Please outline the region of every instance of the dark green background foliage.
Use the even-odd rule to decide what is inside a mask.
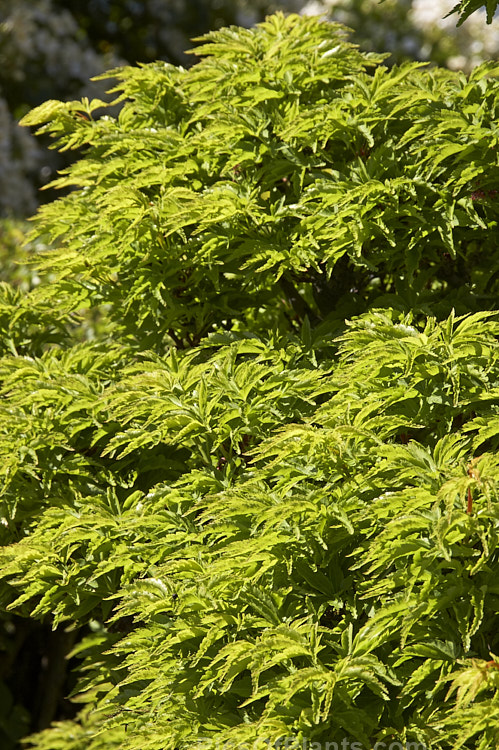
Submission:
[[[70,11],[95,48],[105,51],[110,48],[121,57],[134,63],[138,61],[149,62],[162,58],[171,63],[184,65],[190,63],[185,51],[193,37],[224,25],[234,25],[243,18],[249,21],[263,20],[265,12],[279,4],[270,0],[216,0],[146,0],[72,0]],[[64,10],[68,4],[66,0],[52,0],[55,8]]]
[[[498,65],[485,64],[468,76],[414,64],[391,68],[347,43],[342,28],[311,18],[275,15],[251,31],[233,27],[207,35],[198,51],[204,59],[187,70],[163,62],[113,71],[120,114],[103,114],[102,101],[46,102],[23,120],[56,137],[58,149],[78,149],[81,158],[56,181],[70,193],[40,210],[32,236],[38,282],[2,286],[2,329],[0,450],[2,479],[1,601],[7,653],[14,662],[17,642],[53,627],[52,645],[41,661],[58,688],[43,706],[21,704],[11,665],[4,668],[5,688],[17,711],[0,725],[6,736],[43,728],[28,744],[39,750],[170,750],[193,747],[201,739],[236,746],[259,741],[262,748],[284,736],[323,742],[359,741],[368,750],[378,741],[417,741],[434,750],[492,750],[499,742],[498,542],[499,326],[495,313],[498,288]],[[73,705],[60,702],[70,692]]]

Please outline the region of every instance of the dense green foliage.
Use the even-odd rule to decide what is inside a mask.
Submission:
[[[187,71],[162,62],[114,71],[120,115],[101,115],[103,101],[46,102],[23,121],[55,136],[58,148],[79,150],[81,158],[56,181],[70,193],[39,211],[31,239],[52,249],[37,249],[40,284],[27,289],[2,285],[0,440],[2,491],[0,600],[4,617],[52,624],[79,665],[76,678],[65,682],[81,711],[31,738],[36,750],[175,750],[199,745],[268,747],[282,738],[324,743],[358,742],[368,750],[378,741],[410,741],[435,750],[493,750],[499,741],[499,501],[499,326],[495,313],[499,276],[497,225],[499,66],[485,63],[469,76],[412,64],[388,69],[380,56],[363,54],[346,41],[342,28],[311,18],[275,15],[251,31],[234,27],[210,33],[198,50],[204,59]]]
[[[83,190],[42,208],[37,220],[54,241],[63,238],[58,262],[59,281],[51,287],[53,299],[66,299],[71,306],[110,304],[109,314],[121,334],[140,347],[149,346],[163,351],[172,341],[189,346],[214,329],[245,325],[289,325],[286,316],[323,318],[330,312],[342,318],[374,301],[430,310],[480,309],[496,300],[498,275],[497,235],[490,230],[497,220],[497,132],[498,98],[494,65],[481,65],[469,78],[443,70],[425,71],[417,63],[389,69],[378,64],[382,58],[362,54],[342,40],[337,28],[325,24],[307,36],[299,24],[290,29],[286,46],[273,31],[225,30],[199,50],[208,56],[189,71],[161,63],[116,71],[121,97],[126,100],[118,119],[91,115],[103,102],[46,103],[23,119],[28,126],[47,121],[40,131],[54,133],[61,148],[90,147],[86,158],[68,169],[55,184],[61,187],[80,185]]]
[[[104,98],[103,86],[90,78],[118,65],[161,60],[188,67],[197,59],[185,51],[196,44],[194,38],[207,31],[234,24],[250,27],[275,10],[315,14],[327,13],[331,20],[341,22],[353,30],[352,38],[363,50],[390,53],[388,65],[406,60],[429,60],[445,67],[469,71],[478,63],[499,57],[499,19],[487,27],[482,12],[476,13],[457,29],[453,16],[445,22],[441,19],[452,8],[452,0],[354,0],[139,0],[14,0],[3,0],[0,4],[0,217],[26,217],[33,213],[40,202],[50,202],[56,196],[52,190],[41,192],[37,189],[48,184],[58,170],[71,161],[74,154],[49,152],[46,139],[35,139],[28,130],[18,127],[18,120],[33,107],[48,99]]]

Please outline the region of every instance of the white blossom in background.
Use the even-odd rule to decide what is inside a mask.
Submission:
[[[0,96],[0,214],[20,213],[26,215],[33,213],[37,205],[36,195],[31,181],[28,176],[36,171],[41,162],[39,147],[35,140],[26,129],[19,128],[4,99]]]
[[[48,152],[30,133],[28,129],[18,127],[17,121],[25,112],[13,112],[8,108],[8,92],[1,88],[13,89],[18,87],[30,92],[36,91],[40,99],[63,97],[66,91],[73,95],[68,98],[104,98],[108,84],[103,82],[89,82],[91,77],[124,62],[115,57],[99,54],[89,47],[81,37],[78,25],[69,11],[57,11],[50,0],[0,0],[0,59],[1,73],[0,96],[0,217],[12,215],[26,216],[34,212],[39,202],[35,183],[43,184],[54,177],[56,168],[52,152]]]
[[[388,0],[381,5],[378,0],[308,0],[300,11],[307,15],[326,14],[330,19],[343,23],[354,30],[354,39],[365,48],[381,52],[391,52],[397,61],[405,57],[432,61],[450,68],[468,71],[485,60],[499,59],[499,18],[495,18],[492,24],[486,25],[486,10],[479,10],[467,19],[461,27],[457,28],[457,13],[445,18],[455,5],[457,0]]]
[[[38,0],[34,3],[23,0],[0,0],[5,5],[3,21],[0,25],[1,52],[0,59],[2,65],[7,67],[11,79],[24,83],[30,74],[30,64],[36,64],[36,71],[55,82],[55,88],[63,90],[71,83],[78,86],[78,96],[96,96],[96,91],[104,88],[103,84],[97,85],[88,79],[102,72],[108,67],[126,62],[111,56],[107,59],[87,45],[74,18],[68,10],[59,10],[53,6],[51,0]]]
[[[439,36],[448,35],[454,38],[458,54],[448,57],[447,64],[451,69],[462,69],[469,70],[485,60],[496,59],[499,55],[499,19],[495,18],[491,25],[486,25],[486,13],[484,8],[475,12],[460,27],[456,29],[457,15],[446,16],[455,6],[455,0],[413,0],[411,13],[413,24],[424,31],[428,38],[426,45],[421,50],[423,57],[429,58],[431,51],[431,39],[437,40]]]

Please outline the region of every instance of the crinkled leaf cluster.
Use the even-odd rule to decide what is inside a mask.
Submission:
[[[379,56],[362,54],[346,42],[340,27],[307,18],[273,16],[255,31],[231,28],[210,35],[196,51],[206,57],[188,71],[161,63],[116,71],[119,116],[101,115],[103,102],[47,102],[22,120],[56,136],[59,148],[79,148],[86,154],[54,184],[77,189],[39,211],[38,225],[59,248],[46,261],[59,272],[51,287],[53,303],[71,308],[110,306],[108,314],[122,335],[161,353],[172,342],[181,347],[196,345],[209,332],[238,325],[262,332],[270,326],[285,328],[306,316],[313,322],[359,314],[371,303],[449,314],[453,306],[461,313],[496,304],[498,271],[496,254],[498,205],[498,102],[497,65],[483,64],[468,77],[441,69],[425,70],[417,63],[387,69]],[[485,241],[488,247],[486,262],[481,251]]]

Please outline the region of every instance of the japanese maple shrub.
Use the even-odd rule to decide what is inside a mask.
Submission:
[[[113,71],[118,107],[107,113],[102,101],[46,102],[23,121],[53,135],[59,149],[79,149],[79,160],[56,181],[66,194],[37,213],[33,233],[51,248],[37,257],[40,283],[28,292],[2,285],[0,320],[2,332],[0,442],[2,482],[1,604],[4,615],[37,620],[72,634],[71,664],[80,659],[71,690],[79,712],[30,737],[29,746],[41,750],[168,750],[196,747],[272,747],[285,742],[357,742],[367,750],[379,742],[414,742],[435,750],[496,748],[499,740],[499,457],[499,325],[494,312],[499,289],[498,182],[499,66],[485,63],[468,76],[413,64],[388,69],[380,56],[362,54],[346,40],[344,29],[316,18],[274,15],[252,30],[229,28],[207,35],[197,49],[202,60],[187,71],[161,62]]]

